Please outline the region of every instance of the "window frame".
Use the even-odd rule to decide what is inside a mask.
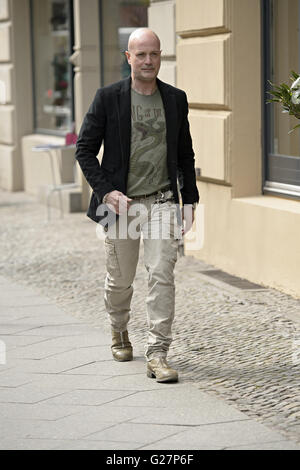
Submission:
[[[33,107],[33,129],[35,133],[40,134],[56,136],[60,136],[64,137],[67,133],[72,131],[72,127],[68,130],[56,130],[41,128],[38,127],[37,122],[37,108],[36,85],[36,66],[34,40],[34,23],[33,4],[33,0],[29,0],[30,4],[30,34],[31,62],[32,81]],[[70,57],[73,53],[74,43],[75,38],[74,29],[74,15],[73,0],[67,0],[70,22],[70,31],[69,42],[70,46],[69,53]],[[74,84],[74,79],[75,73],[73,64],[69,62],[70,75],[71,79],[70,81],[71,101],[71,122],[75,122],[75,107]]]
[[[263,92],[262,97],[263,101],[262,106],[263,138],[262,147],[263,162],[262,169],[262,190],[263,194],[267,194],[300,200],[300,186],[286,183],[282,181],[273,181],[268,179],[269,168],[271,167],[270,162],[271,158],[280,160],[280,158],[293,158],[293,155],[282,155],[278,153],[272,152],[271,143],[272,135],[274,131],[274,119],[271,107],[272,105],[268,104],[267,99],[271,97],[268,93],[272,88],[268,81],[272,75],[272,66],[273,46],[271,37],[273,33],[272,24],[272,14],[271,0],[262,0],[261,4],[262,46],[262,88]]]

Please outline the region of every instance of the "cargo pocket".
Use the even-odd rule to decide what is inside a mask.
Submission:
[[[105,240],[106,261],[106,268],[111,277],[119,277],[121,276],[121,272],[119,264],[115,246],[112,242]]]

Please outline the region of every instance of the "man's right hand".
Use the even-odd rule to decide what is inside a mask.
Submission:
[[[130,206],[129,202],[133,201],[121,192],[116,190],[113,191],[107,194],[106,199],[106,203],[111,210],[118,214],[123,214],[127,212]]]

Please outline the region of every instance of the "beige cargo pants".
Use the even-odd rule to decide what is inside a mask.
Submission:
[[[162,199],[157,195],[134,199],[131,203],[128,213],[119,217],[116,223],[106,232],[105,245],[107,274],[105,281],[104,301],[113,329],[119,332],[125,331],[130,318],[130,306],[133,293],[133,286],[139,255],[140,240],[142,236],[144,246],[144,262],[148,275],[148,295],[146,300],[148,327],[148,340],[145,350],[145,355],[148,361],[157,356],[166,356],[172,340],[171,326],[174,318],[175,304],[174,268],[177,258],[178,241],[181,236],[181,225],[177,207],[172,198],[172,191],[166,191]]]

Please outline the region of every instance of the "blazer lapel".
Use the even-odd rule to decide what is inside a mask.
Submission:
[[[120,137],[120,142],[122,153],[122,158],[126,171],[129,163],[130,154],[131,138],[131,77],[127,77],[121,84],[118,96],[117,110],[118,114]]]
[[[165,112],[166,128],[167,152],[167,158],[169,163],[171,161],[171,157],[174,152],[172,148],[174,141],[174,136],[176,135],[177,127],[177,111],[176,100],[175,96],[172,92],[171,88],[163,82],[158,79],[157,80],[158,87],[160,91],[163,103]]]

